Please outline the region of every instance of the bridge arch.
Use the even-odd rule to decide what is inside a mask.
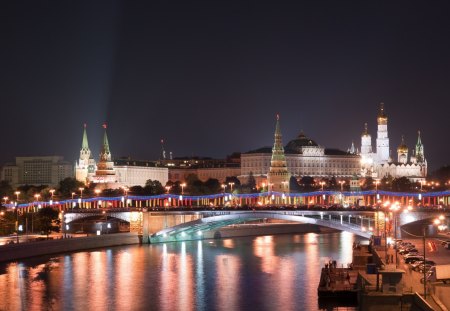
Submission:
[[[233,224],[238,224],[246,221],[262,219],[273,219],[286,220],[295,222],[312,224],[350,232],[365,238],[369,238],[372,234],[362,229],[361,226],[343,222],[342,217],[339,219],[334,218],[324,219],[321,217],[309,217],[305,215],[291,214],[286,212],[254,211],[242,212],[237,212],[221,215],[214,215],[187,222],[163,229],[153,234],[149,237],[150,243],[155,243],[203,239],[203,231],[209,231]]]

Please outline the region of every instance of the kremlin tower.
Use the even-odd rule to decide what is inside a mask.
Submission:
[[[96,164],[94,159],[92,158],[92,154],[89,148],[86,128],[86,124],[84,124],[84,127],[82,141],[82,146],[80,152],[80,156],[78,162],[75,163],[75,174],[76,180],[86,184],[89,180],[91,176],[95,173],[96,168]]]
[[[103,142],[101,150],[100,155],[99,161],[97,165],[97,169],[94,176],[92,178],[93,183],[103,183],[108,184],[113,183],[117,183],[116,173],[114,169],[114,163],[111,159],[111,154],[106,130],[107,128],[106,124],[103,125],[104,131]]]
[[[270,168],[269,172],[267,176],[268,178],[269,190],[280,192],[289,192],[289,187],[290,175],[287,168],[287,164],[284,152],[284,148],[282,142],[282,136],[280,128],[279,119],[279,115],[277,115],[276,127],[274,137],[274,145],[272,149],[272,154]]]

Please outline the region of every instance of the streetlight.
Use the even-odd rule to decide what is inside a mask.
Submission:
[[[15,194],[17,198],[17,202],[18,204],[19,200],[20,191],[15,191],[14,194]]]
[[[183,184],[180,184],[182,191],[181,190],[181,195],[185,194],[184,193],[184,188],[186,185],[186,183],[181,183]]]
[[[231,188],[230,193],[234,192],[233,191],[233,185],[236,183],[232,182],[227,183],[229,184]]]
[[[76,193],[74,192],[71,193],[72,199],[73,200]]]
[[[99,189],[95,189],[94,191],[97,197],[98,195],[99,197],[99,195],[101,192],[101,190]]]
[[[51,199],[53,202],[53,200],[55,189],[50,189],[49,191],[51,194]]]
[[[345,183],[345,181],[344,180],[341,180],[337,182],[341,185],[341,195],[340,193],[341,201],[342,206],[343,204],[343,196],[342,194],[343,190],[343,186]]]
[[[171,188],[170,186],[166,186],[165,188],[167,192],[168,195]]]
[[[9,198],[6,196],[4,198],[3,196],[4,204],[5,206]]]
[[[321,181],[320,184],[322,187],[322,192],[323,190],[323,185],[325,185],[325,182],[323,181]]]
[[[342,180],[337,182],[341,185],[341,192],[343,192],[343,186],[345,183],[346,182]]]
[[[80,194],[80,199],[82,199],[82,196],[84,188],[82,187],[79,188]]]
[[[223,194],[225,192],[226,186],[227,185],[223,184],[221,186],[223,190]]]

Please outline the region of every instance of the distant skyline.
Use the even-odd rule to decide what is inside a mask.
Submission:
[[[280,114],[284,146],[301,131],[324,147],[346,150],[353,142],[359,149],[361,136],[366,121],[375,146],[377,114],[380,102],[384,102],[389,121],[388,127],[393,157],[403,134],[410,151],[414,146],[420,129],[430,172],[450,163],[450,145],[446,136],[450,131],[450,92],[448,88],[450,84],[450,3],[439,2],[428,5],[420,1],[371,3],[358,1],[339,3],[334,1],[261,3],[195,1],[135,2],[113,0],[78,2],[9,1],[0,4],[3,43],[0,49],[0,86],[2,149],[0,164],[13,161],[15,156],[42,155],[63,155],[68,162],[78,160],[84,122],[87,126],[90,148],[97,159],[103,132],[102,124],[107,122],[109,140],[113,157],[130,156],[136,159],[158,159],[161,148],[159,140],[164,139],[167,154],[172,150],[174,157],[195,155],[222,158],[233,152],[241,152],[272,145],[276,113]]]

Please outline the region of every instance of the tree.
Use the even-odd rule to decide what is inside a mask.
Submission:
[[[59,183],[58,191],[61,193],[61,196],[66,198],[71,197],[72,192],[78,192],[80,188],[84,188],[85,185],[81,182],[77,180],[74,178],[69,177],[64,179]]]
[[[372,177],[366,177],[364,181],[363,186],[362,185],[363,190],[370,190],[374,189],[374,181]]]
[[[2,198],[6,196],[12,199],[14,194],[13,189],[9,183],[8,181],[3,180],[1,181],[0,182],[0,197]]]
[[[221,188],[221,185],[218,179],[209,178],[204,184],[205,187],[208,193],[211,194],[219,193]]]
[[[310,176],[303,176],[300,180],[300,185],[302,189],[306,191],[307,190],[311,190],[313,188],[314,182],[314,178]]]
[[[144,189],[145,193],[151,195],[156,195],[163,194],[165,190],[161,183],[157,180],[153,180],[149,179],[148,181],[147,179]]]
[[[248,177],[247,184],[246,184],[249,189],[250,187],[250,192],[253,193],[257,191],[256,188],[256,182],[255,178],[253,174],[253,172],[250,172]]]
[[[406,177],[399,177],[401,178],[397,178],[393,179],[392,184],[392,190],[395,191],[403,192],[407,192],[411,190],[412,184],[410,180]]]
[[[41,208],[38,212],[37,226],[40,231],[47,235],[47,240],[49,235],[52,232],[59,232],[60,225],[59,214],[58,210],[56,210],[50,207],[43,207],[45,208]]]
[[[290,179],[289,184],[289,188],[291,192],[300,192],[301,190],[301,188],[297,180],[294,176],[291,176]]]

